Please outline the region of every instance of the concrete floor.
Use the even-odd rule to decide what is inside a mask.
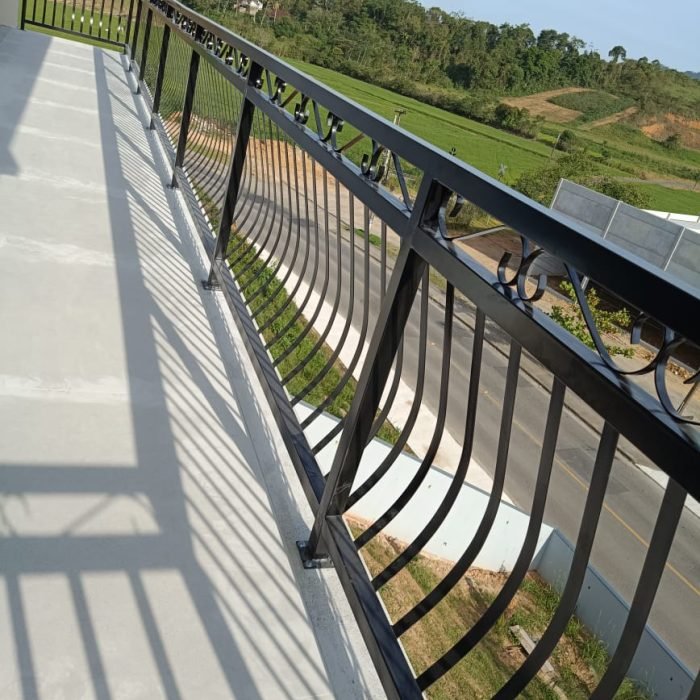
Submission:
[[[207,267],[197,242],[179,214],[176,195],[162,187],[167,177],[119,55],[69,41],[0,27],[0,426],[0,699],[13,700],[288,698],[383,696],[334,572],[304,572],[293,544],[307,533],[311,517],[261,395],[237,333],[227,321],[217,296],[198,287]]]

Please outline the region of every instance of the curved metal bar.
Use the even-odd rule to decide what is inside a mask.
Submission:
[[[399,346],[393,371],[393,377],[384,405],[376,418],[368,436],[366,444],[369,444],[375,437],[387,419],[396,397],[400,383],[404,356],[404,346],[405,342],[403,335]]]
[[[324,234],[324,240],[325,260],[323,281],[317,305],[310,318],[306,319],[304,328],[293,341],[273,362],[273,366],[278,367],[304,341],[311,331],[315,329],[315,324],[326,301],[326,295],[330,279],[330,239],[328,205],[328,192],[327,173],[323,169]],[[316,219],[318,219],[316,193],[314,189],[314,211]],[[309,297],[315,291],[312,283],[309,290]],[[329,330],[333,320],[332,313],[327,329]],[[281,383],[286,384],[284,377]],[[298,313],[300,317],[303,310]]]
[[[411,434],[419,413],[425,384],[425,373],[427,349],[427,325],[429,302],[429,268],[426,267],[421,284],[421,307],[419,327],[419,350],[416,385],[414,391],[414,398],[406,421],[395,443],[386,457],[367,479],[349,495],[346,506],[346,512],[374,487],[389,470],[393,465],[395,460],[403,450]]]
[[[277,182],[273,183],[273,190],[275,193],[275,202],[272,215],[273,221],[278,220],[277,234],[272,246],[265,244],[267,251],[267,257],[261,262],[266,270],[271,264],[280,242],[284,237],[285,210],[284,189],[282,166],[282,160],[279,135],[279,130],[274,144],[270,147],[273,152],[273,159],[277,164],[277,173],[279,177],[279,214],[278,216],[277,195]],[[251,294],[249,298],[249,289],[257,279],[253,279],[240,287],[250,306],[252,298]],[[276,145],[277,158],[274,157],[275,145]],[[286,241],[286,246],[290,242],[287,234]],[[273,270],[271,277],[274,277],[275,270]],[[273,179],[275,171],[273,167]]]
[[[314,229],[315,233],[314,260],[311,271],[311,278],[307,285],[307,291],[301,303],[296,303],[295,298],[294,300],[296,307],[291,319],[266,343],[265,347],[269,350],[282,340],[286,334],[296,323],[302,316],[307,306],[313,295],[315,283],[318,275],[319,265],[319,258],[321,254],[319,243],[319,225],[317,213],[317,194],[316,171],[315,161],[312,161],[312,172],[311,174],[314,209]],[[269,322],[261,327],[261,332],[271,324]],[[299,280],[300,284],[305,280],[300,276]]]
[[[289,146],[285,140],[284,145],[284,155],[287,174],[287,195],[288,209],[287,216],[288,224],[284,247],[277,261],[272,269],[272,273],[269,277],[250,297],[248,303],[251,309],[255,309],[255,302],[263,295],[267,295],[271,287],[275,290],[270,294],[270,298],[274,298],[284,286],[293,267],[299,250],[300,228],[299,218],[297,215],[297,236],[291,236],[294,223],[292,196],[292,171],[289,164]],[[279,279],[277,275],[287,258],[287,254],[292,237],[295,243],[291,264],[284,279]],[[296,153],[294,153],[294,179],[298,184],[298,175],[296,167]],[[299,210],[299,189],[295,188],[297,214]],[[263,302],[259,308],[264,310],[266,302]],[[283,204],[282,209],[282,218],[284,218],[285,210]],[[275,282],[277,284],[276,289],[272,286]]]
[[[436,533],[451,510],[463,488],[470,463],[473,449],[478,402],[485,323],[485,314],[477,308],[472,350],[472,359],[468,395],[466,419],[462,452],[450,485],[441,503],[425,527],[404,550],[371,581],[376,591],[398,573],[417,555]],[[519,345],[514,357],[512,353],[508,369],[508,378],[510,386],[517,385],[520,352]],[[513,387],[512,398],[508,396],[514,404],[515,392]]]
[[[287,295],[287,297],[283,304],[272,314],[268,320],[259,327],[259,332],[262,334],[286,312],[288,308],[292,308],[295,303],[296,295],[304,281],[309,261],[309,250],[311,246],[310,218],[309,213],[308,175],[306,165],[306,157],[304,151],[302,151],[302,172],[304,187],[303,199],[304,203],[306,239],[305,249],[305,253],[301,269],[293,288]],[[253,316],[256,320],[261,312],[258,308]],[[315,250],[316,258],[318,255],[318,246],[315,246]],[[318,235],[318,227],[315,223],[316,234]],[[269,342],[264,348],[269,349]]]
[[[327,338],[334,324],[340,303],[342,288],[342,239],[340,209],[340,196],[339,183],[335,180],[336,206],[336,286],[334,302],[330,313],[328,323],[315,344],[305,358],[304,358],[281,379],[284,386],[303,370],[324,345]],[[327,206],[326,177],[324,170],[324,198]],[[328,215],[326,215],[326,225],[328,228]],[[313,320],[309,325],[313,327]]]
[[[294,201],[296,212],[296,218],[290,211],[290,236],[293,225],[293,219],[296,219],[296,230],[294,236],[294,248],[291,260],[287,266],[287,270],[283,278],[277,279],[275,274],[276,288],[256,307],[253,306],[252,298],[250,303],[253,318],[256,319],[283,293],[286,288],[287,283],[294,271],[301,245],[301,227],[299,182],[298,169],[298,161],[295,150],[293,153],[294,171]],[[278,265],[277,270],[279,270],[283,262],[283,258],[281,258]]]
[[[272,232],[272,226],[267,225],[270,214],[270,207],[272,202],[273,212],[277,205],[276,197],[270,195],[273,185],[270,175],[270,155],[267,143],[265,126],[269,123],[269,119],[262,117],[262,139],[259,139],[259,145],[263,153],[261,160],[264,161],[264,168],[261,179],[262,192],[259,197],[255,194],[253,198],[254,203],[258,200],[264,201],[264,207],[259,203],[254,218],[248,229],[256,232],[252,238],[248,236],[242,250],[229,264],[232,268],[245,260],[246,268],[238,274],[237,279],[239,286],[243,286],[248,273],[255,276],[254,264],[262,253],[263,248]],[[259,243],[262,237],[264,242]]]
[[[467,571],[482,548],[491,530],[500,506],[506,472],[520,365],[521,347],[512,340],[510,350],[497,455],[492,487],[487,506],[474,536],[465,551],[446,576],[424,599],[417,604],[392,626],[395,632],[399,637],[441,602]]]
[[[336,347],[327,362],[314,378],[309,381],[304,389],[291,400],[292,407],[303,400],[323,379],[328,371],[333,367],[344,347],[351,325],[354,311],[355,271],[355,246],[354,235],[351,235],[349,242],[349,262],[348,283],[349,287],[348,296],[348,306],[345,316],[345,323]],[[349,193],[349,224],[352,232],[354,230],[354,197]]]
[[[645,627],[666,563],[683,509],[687,492],[674,481],[669,480],[657,518],[654,530],[640,575],[639,580],[623,631],[614,654],[601,680],[591,696],[591,700],[603,700],[614,697],[615,693],[624,679],[632,661]]]
[[[559,380],[555,378],[553,383],[542,449],[528,526],[522,547],[511,573],[501,590],[485,612],[459,641],[439,659],[417,677],[417,682],[421,690],[425,690],[461,661],[481,640],[492,628],[514,598],[529,568],[536,549],[544,514],[566,391],[565,385]],[[458,562],[432,593],[443,597],[463,578]],[[465,558],[471,553],[465,552]]]
[[[494,700],[503,700],[516,698],[539,671],[551,654],[565,630],[567,624],[573,614],[584,579],[604,501],[608,481],[617,445],[619,434],[607,421],[603,428],[595,464],[585,505],[570,571],[558,606],[549,625],[534,648],[520,667],[494,696]]]
[[[362,324],[355,352],[343,376],[330,394],[302,423],[302,428],[306,428],[328,407],[335,401],[350,380],[364,350],[365,341],[369,324],[369,302],[370,272],[369,235],[365,234],[363,251],[364,257],[364,277],[363,281],[364,289],[364,294],[362,314]],[[313,446],[312,450],[315,455],[324,448],[344,427],[344,418],[342,418],[319,443]],[[365,231],[369,226],[369,210],[365,205],[364,214]]]
[[[271,122],[269,122],[269,146],[267,141],[265,142],[266,162],[266,175],[270,196],[267,197],[265,216],[260,226],[266,232],[263,241],[256,244],[257,249],[252,256],[246,260],[247,270],[239,276],[238,282],[242,292],[245,296],[248,288],[257,280],[258,275],[255,264],[267,253],[267,260],[262,263],[266,268],[270,258],[270,241],[275,229],[275,222],[279,220],[275,242],[271,248],[275,249],[283,228],[283,218],[277,216],[278,206],[282,209],[283,203],[278,205],[277,188],[277,180],[275,164],[275,151]],[[272,213],[269,212],[270,199],[272,202]],[[250,272],[245,280],[246,272]],[[269,226],[267,223],[269,217]]]
[[[355,543],[358,548],[363,547],[392,521],[413,497],[429,472],[443,436],[447,412],[452,345],[454,290],[453,285],[448,285],[445,298],[444,331],[443,337],[440,394],[435,428],[425,456],[412,479],[400,495],[385,512],[382,516],[356,538]]]

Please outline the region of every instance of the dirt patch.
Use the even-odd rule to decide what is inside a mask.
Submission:
[[[505,98],[501,102],[515,107],[527,109],[532,115],[541,116],[547,120],[560,123],[570,122],[581,116],[581,112],[556,105],[548,101],[550,98],[565,94],[584,92],[589,92],[590,89],[575,87],[570,87],[547,91],[523,97],[511,98]]]
[[[667,113],[664,117],[644,125],[640,127],[641,131],[648,137],[658,141],[663,141],[673,134],[679,134],[682,144],[686,147],[700,150],[700,120],[694,120],[682,117],[672,113]]]
[[[638,107],[632,106],[622,111],[597,120],[589,123],[587,128],[594,128],[616,123],[633,116],[638,112]]]

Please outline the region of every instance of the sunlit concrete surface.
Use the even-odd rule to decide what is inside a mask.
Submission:
[[[0,613],[0,696],[1,700],[167,699],[381,697],[377,681],[333,571],[304,572],[293,545],[308,532],[310,514],[265,408],[241,344],[216,295],[199,288],[207,264],[176,206],[176,195],[163,186],[166,176],[121,55],[61,39],[0,27]]]

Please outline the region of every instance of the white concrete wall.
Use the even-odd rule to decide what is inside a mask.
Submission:
[[[476,532],[486,507],[489,493],[465,482],[454,506],[442,525],[425,547],[426,553],[452,561],[458,560]],[[503,500],[488,538],[473,565],[493,571],[511,570],[520,551],[529,519],[529,515]],[[413,498],[395,519],[384,529],[386,534],[405,542],[411,542],[421,531],[435,512],[453,480],[453,475],[434,466]],[[398,457],[388,473],[353,508],[349,515],[372,521],[379,518],[409,483],[421,463],[413,457],[404,453]],[[390,445],[376,439],[365,449],[356,481],[359,487],[383,460],[390,450]],[[306,432],[312,446],[325,435],[338,420],[326,414],[319,417]],[[321,469],[328,472],[337,447],[337,439],[317,455]],[[546,543],[552,531],[551,526],[543,525],[536,552]],[[297,413],[301,420],[310,413],[308,406],[297,406]]]
[[[18,27],[19,7],[19,0],[0,0],[0,25],[14,27]]]
[[[628,674],[632,678],[644,684],[655,693],[655,697],[665,700],[685,700],[695,678],[651,628],[647,626],[642,637]],[[619,594],[602,578],[594,568],[589,565],[576,608],[576,615],[594,635],[605,643],[610,653],[614,652],[629,612],[629,606]],[[571,565],[574,547],[555,529],[540,554],[536,569],[542,577],[558,590],[562,591]]]

